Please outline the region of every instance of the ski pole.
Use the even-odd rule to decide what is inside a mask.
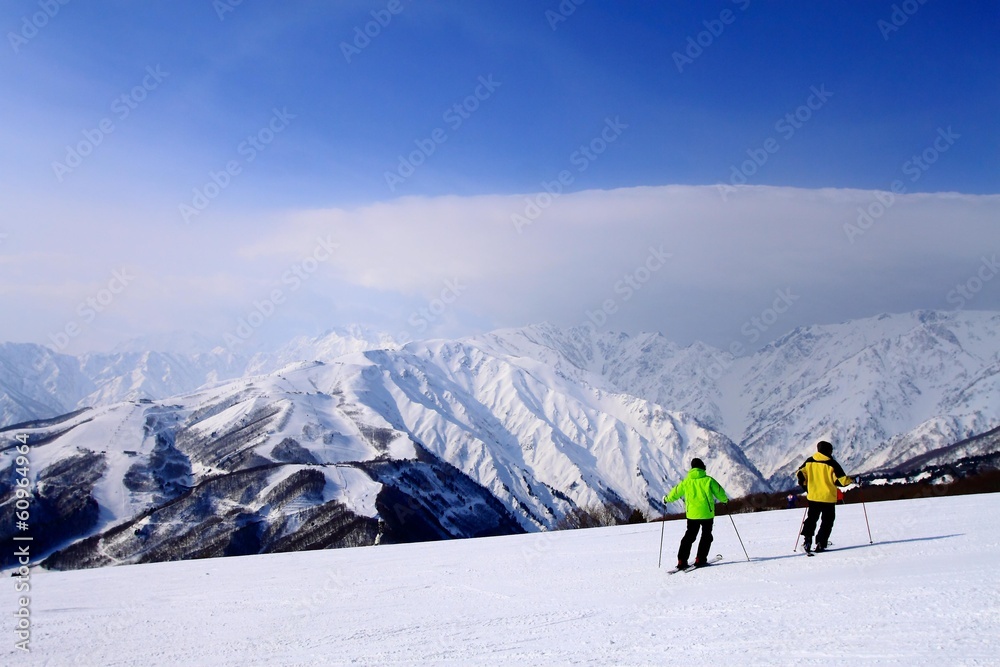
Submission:
[[[661,566],[662,560],[662,552],[664,533],[665,524],[665,520],[661,518],[661,529],[660,544],[658,558],[658,570]]]
[[[808,510],[808,506],[804,511],[802,519],[797,534],[794,546],[793,547],[793,553],[797,550],[798,541],[801,534],[802,527],[804,524]]]
[[[743,543],[731,514],[729,514],[731,521],[738,538],[743,549],[743,551],[749,563],[750,559],[743,544]]]
[[[858,480],[859,490],[859,498],[861,501],[862,506],[865,520],[870,542],[868,543],[873,544],[873,540],[872,537],[865,504],[863,497],[861,493],[861,484]]]

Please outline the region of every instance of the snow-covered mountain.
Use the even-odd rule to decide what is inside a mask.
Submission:
[[[1,343],[0,348],[0,425],[57,416],[72,410],[80,399],[95,390],[95,384],[83,372],[78,358],[56,353],[45,347],[33,344]]]
[[[924,311],[797,329],[749,356],[737,358],[728,353],[699,343],[683,348],[655,333],[631,337],[618,334],[595,335],[586,327],[565,331],[546,325],[499,331],[474,339],[495,352],[539,359],[562,374],[608,390],[629,394],[692,416],[735,442],[761,472],[779,488],[789,483],[793,471],[821,438],[835,443],[837,457],[849,470],[861,472],[887,467],[1000,426],[1000,313],[959,311],[949,312]]]
[[[205,338],[182,332],[169,335],[144,337],[121,345],[109,353],[90,353],[78,357],[59,353],[41,345],[0,343],[0,426],[37,419],[51,418],[79,408],[107,406],[122,401],[164,398],[190,392],[204,385],[272,371],[299,360],[330,360],[347,353],[383,347],[398,347],[398,343],[385,334],[361,327],[353,326],[329,331],[318,337],[299,337],[273,352],[238,353],[213,344]]]
[[[31,446],[38,507],[53,548],[73,544],[55,559],[60,566],[243,553],[548,529],[574,509],[611,503],[660,513],[663,493],[683,476],[692,457],[700,456],[733,496],[789,487],[793,470],[821,437],[835,442],[836,454],[849,471],[897,470],[910,476],[923,459],[942,470],[956,456],[993,466],[997,438],[972,438],[1000,425],[1000,313],[919,312],[795,330],[750,356],[738,359],[703,344],[680,347],[656,334],[630,336],[538,325],[461,339],[414,342],[404,345],[357,330],[296,341],[277,353],[244,360],[216,350],[185,354],[126,352],[79,360],[34,346],[0,347],[6,404],[36,417],[75,406],[52,400],[53,396],[83,396],[94,408],[0,432],[0,470],[14,466],[14,435],[25,435]],[[13,531],[13,487],[0,486],[0,526]],[[299,357],[323,357],[278,367],[274,365]]]
[[[610,503],[663,512],[662,496],[685,475],[689,459],[699,455],[734,496],[767,489],[761,476],[731,441],[689,417],[628,394],[614,393],[568,378],[532,359],[496,356],[467,341],[434,341],[341,356],[330,363],[302,362],[269,374],[243,378],[163,401],[140,400],[84,411],[65,419],[5,431],[0,470],[14,465],[16,435],[29,442],[41,516],[51,548],[76,543],[53,558],[52,565],[73,566],[241,553],[433,537],[489,534],[550,528],[573,509]],[[9,487],[0,507],[0,538],[13,530],[13,489]]]
[[[257,352],[249,360],[242,375],[254,375],[271,372],[300,361],[330,361],[347,354],[377,349],[395,349],[407,341],[400,341],[388,334],[358,325],[351,325],[344,327],[334,328],[317,337],[300,336],[293,339],[274,352]]]
[[[881,317],[842,324],[796,329],[749,358],[734,365],[729,387],[742,385],[743,391],[734,398],[747,408],[736,412],[743,420],[732,424],[733,431],[740,430],[739,444],[766,476],[782,480],[794,470],[803,450],[822,437],[835,443],[837,457],[847,468],[863,472],[900,463],[935,449],[1000,426],[1000,313],[954,312],[921,312]]]

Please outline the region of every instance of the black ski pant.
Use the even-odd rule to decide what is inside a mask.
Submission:
[[[815,532],[817,521],[820,521],[820,527],[816,539],[817,546],[826,547],[834,525],[836,504],[809,500],[808,505],[807,515],[803,525],[801,534],[807,540],[811,540]]]
[[[713,539],[712,534],[714,519],[687,519],[687,529],[681,541],[678,553],[678,559],[679,563],[687,563],[690,555],[691,549],[695,541],[700,528],[701,530],[701,537],[698,548],[697,555],[697,561],[706,561],[708,556]]]

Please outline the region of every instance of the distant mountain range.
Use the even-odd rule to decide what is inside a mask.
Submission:
[[[316,338],[298,337],[274,352],[235,353],[200,337],[182,333],[141,338],[122,345],[110,353],[94,353],[77,356],[61,354],[38,344],[0,343],[0,426],[59,415],[83,407],[96,407],[143,398],[160,399],[189,392],[207,384],[275,370],[295,361],[318,359],[333,359],[346,353],[382,347],[399,347],[392,338],[362,327],[353,326],[332,330]]]
[[[997,449],[996,437],[974,438],[1000,426],[1000,312],[918,312],[798,329],[749,356],[739,358],[702,344],[681,347],[655,333],[630,336],[537,325],[460,339],[399,343],[359,327],[292,342],[277,352],[242,358],[219,349],[160,352],[125,349],[109,355],[66,356],[36,345],[0,344],[0,408],[7,428],[0,430],[0,466],[12,480],[17,435],[30,442],[37,529],[47,534],[38,548],[52,552],[50,566],[69,567],[551,529],[573,509],[609,503],[663,513],[662,495],[685,474],[691,456],[699,456],[733,496],[791,487],[793,470],[821,438],[834,442],[837,457],[850,472],[910,470],[922,460],[939,466],[950,456],[980,460]],[[0,481],[0,542],[12,537],[14,489]]]

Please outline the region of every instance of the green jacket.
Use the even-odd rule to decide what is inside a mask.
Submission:
[[[715,498],[722,502],[727,502],[728,498],[724,490],[715,479],[707,475],[706,471],[699,468],[692,468],[685,479],[675,487],[664,498],[665,503],[674,502],[681,498],[685,499],[686,515],[688,519],[710,519],[715,517]]]

